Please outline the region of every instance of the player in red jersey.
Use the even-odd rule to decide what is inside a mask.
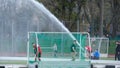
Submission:
[[[91,56],[92,48],[90,46],[86,46],[85,49],[87,50],[87,54],[89,58],[93,57]]]
[[[39,45],[38,47],[38,51],[37,52],[38,56],[38,60],[41,61],[41,57],[42,51]]]
[[[86,46],[85,48],[89,53],[93,50],[92,49],[90,46]]]
[[[40,57],[41,58],[42,51],[40,47],[41,46],[38,46],[34,43],[32,43],[34,51],[35,57],[35,62],[37,59],[37,57],[39,61],[41,61]]]

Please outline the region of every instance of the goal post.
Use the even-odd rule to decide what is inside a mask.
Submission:
[[[92,37],[90,38],[91,42],[91,46],[93,51],[95,51],[97,48],[100,53],[100,57],[108,57],[108,53],[109,43],[109,38],[103,37]]]
[[[81,60],[85,60],[86,58],[86,53],[85,46],[89,45],[91,47],[90,41],[90,37],[89,33],[85,32],[70,32],[72,33],[64,32],[29,32],[28,35],[28,61],[30,61],[34,60],[34,56],[32,44],[33,42],[40,46],[42,50],[42,57],[49,58],[53,58],[53,45],[56,44],[57,46],[57,57],[62,58],[71,58],[70,48],[73,43],[73,40],[77,40],[77,46],[78,44],[77,49],[78,54],[77,57]]]

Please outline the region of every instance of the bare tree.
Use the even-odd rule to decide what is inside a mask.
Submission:
[[[118,30],[120,30],[119,25],[120,27],[119,23],[120,25],[120,0],[112,0],[112,12],[113,16],[112,14],[112,19],[111,23],[113,27],[112,34],[113,37],[115,37],[117,33]]]

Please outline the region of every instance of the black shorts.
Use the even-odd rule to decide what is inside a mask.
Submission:
[[[38,53],[38,57],[40,58],[41,57],[41,53]]]

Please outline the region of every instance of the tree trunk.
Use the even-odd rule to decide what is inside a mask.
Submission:
[[[112,37],[115,37],[117,34],[119,24],[120,20],[119,22],[120,16],[120,0],[113,0],[112,13],[113,11],[112,22],[111,20],[113,28],[112,33]]]
[[[103,21],[104,9],[104,0],[101,0],[100,7],[100,34],[101,38],[103,35]]]

